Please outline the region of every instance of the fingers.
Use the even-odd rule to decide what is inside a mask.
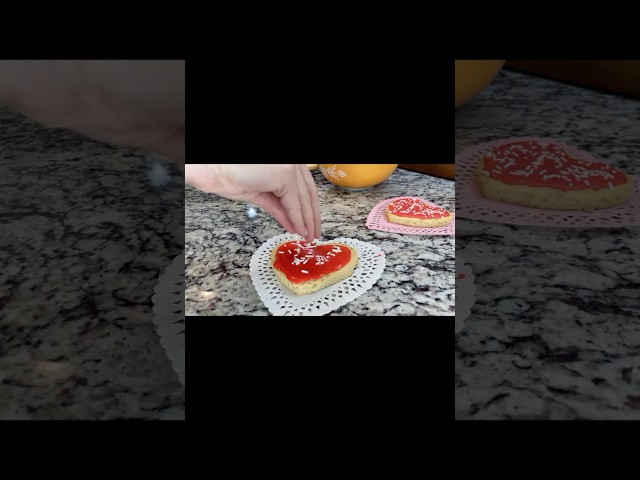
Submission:
[[[317,191],[317,187],[311,173],[305,165],[301,165],[303,172],[303,178],[307,187],[308,193],[311,199],[311,204],[313,215],[313,222],[314,230],[313,239],[320,239],[321,235],[321,222],[319,201]]]
[[[302,169],[305,165],[298,165],[296,170],[297,174],[296,185],[298,189],[303,218],[305,223],[305,229],[307,230],[307,234],[304,239],[309,242],[314,240],[316,232],[314,214],[312,206],[311,193],[305,180],[304,173],[305,173]]]
[[[299,188],[300,180],[298,176],[298,165],[287,165],[285,170],[283,170],[284,175],[280,178],[282,182],[279,188],[274,192],[280,199],[283,207],[289,219],[295,228],[295,232],[305,238],[310,234],[305,225],[305,221],[303,211],[303,205]]]
[[[252,203],[263,209],[268,213],[290,233],[296,233],[296,230],[290,220],[283,206],[282,206],[280,198],[271,193],[263,193],[252,199]]]
[[[293,184],[288,186],[283,197],[281,199],[281,203],[287,215],[294,227],[296,233],[306,238],[309,232],[306,229],[303,217],[301,203],[297,185]]]
[[[280,190],[274,192],[280,199],[281,204],[288,218],[296,233],[304,237],[306,241],[312,241],[320,237],[320,222],[319,205],[316,185],[310,173],[304,164],[296,164],[286,177]],[[283,225],[283,221],[277,220]]]
[[[159,142],[153,148],[156,152],[169,158],[181,164],[185,164],[185,127],[177,129],[175,133]]]
[[[232,169],[233,165],[226,165],[227,175],[218,174],[219,179],[214,187],[209,190],[231,199],[249,201],[261,207],[267,212],[290,233],[295,233],[305,238],[306,242],[320,238],[320,217],[317,190],[314,180],[304,164],[283,164],[273,168],[266,169],[261,165],[256,165],[254,169],[244,166],[236,171]]]

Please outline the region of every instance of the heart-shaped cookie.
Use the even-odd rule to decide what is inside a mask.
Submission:
[[[450,212],[441,207],[429,204],[418,198],[401,198],[395,200],[388,205],[385,211],[387,219],[393,223],[421,227],[435,227],[448,225],[452,221],[453,217]]]
[[[277,277],[288,288],[298,295],[307,294],[336,283],[351,275],[358,261],[358,256],[356,250],[344,244],[318,244],[301,241],[288,241],[279,245],[272,251],[272,266]]]
[[[623,172],[605,163],[577,158],[553,142],[523,140],[504,143],[494,148],[482,158],[478,167],[477,177],[481,192],[488,198],[542,208],[565,209],[586,209],[605,208],[627,202],[634,189],[630,178]]]
[[[574,190],[609,188],[627,183],[627,176],[618,169],[597,161],[589,162],[575,158],[556,144],[531,141],[517,141],[498,146],[483,158],[483,175],[505,183],[512,184],[553,188],[567,191]]]

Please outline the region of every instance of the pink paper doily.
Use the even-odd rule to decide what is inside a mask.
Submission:
[[[453,218],[452,222],[448,225],[442,227],[432,228],[425,228],[413,227],[391,223],[387,219],[384,210],[389,203],[402,198],[415,199],[419,199],[430,205],[439,207],[439,205],[419,197],[413,197],[397,197],[384,200],[376,205],[369,214],[366,222],[366,226],[371,229],[376,230],[395,233],[431,235],[455,235],[455,216],[452,211]]]
[[[468,148],[456,156],[456,213],[463,218],[516,225],[562,227],[605,228],[640,225],[640,182],[632,176],[635,186],[634,194],[628,203],[622,206],[593,211],[565,211],[527,207],[500,202],[485,198],[478,189],[475,180],[475,174],[478,163],[483,155],[493,148],[507,142],[518,141],[541,141],[553,143],[581,160],[592,162],[601,160],[583,151],[562,142],[547,138],[533,137],[514,137],[485,143]]]

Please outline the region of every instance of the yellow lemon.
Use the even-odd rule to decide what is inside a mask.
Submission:
[[[318,164],[320,170],[322,174],[327,180],[335,185],[348,189],[365,189],[379,184],[386,180],[395,170],[399,164]]]
[[[482,91],[491,83],[502,68],[505,62],[504,60],[455,60],[455,109],[468,102]]]

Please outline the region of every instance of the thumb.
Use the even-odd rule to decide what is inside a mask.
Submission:
[[[276,221],[290,233],[297,233],[278,197],[272,193],[262,193],[251,200],[251,202],[267,211]]]

